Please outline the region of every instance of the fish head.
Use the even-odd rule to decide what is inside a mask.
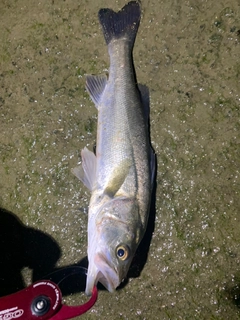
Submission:
[[[137,210],[137,206],[130,200],[117,199],[104,207],[101,213],[101,218],[96,225],[95,233],[89,234],[88,255],[89,264],[88,269],[86,289],[86,294],[91,294],[94,285],[100,282],[108,291],[113,292],[121,283],[126,277],[133,258],[139,242],[139,231],[141,227],[139,223],[138,219],[132,219],[137,215],[132,212]]]

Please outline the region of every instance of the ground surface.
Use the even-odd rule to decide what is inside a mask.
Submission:
[[[151,94],[151,138],[158,160],[155,227],[146,263],[139,277],[131,279],[125,287],[113,294],[100,290],[98,302],[82,319],[238,319],[240,315],[239,305],[240,265],[240,99],[240,1],[173,1],[142,0],[143,15],[134,51],[135,66],[139,82],[148,86]],[[1,223],[0,241],[9,247],[8,256],[1,261],[1,275],[6,277],[14,270],[14,275],[9,276],[9,292],[31,282],[31,275],[37,275],[54,267],[76,263],[86,256],[87,244],[87,210],[90,194],[70,172],[79,160],[79,152],[86,144],[91,148],[95,144],[97,112],[85,91],[84,73],[103,73],[108,67],[108,54],[97,17],[98,10],[104,6],[118,10],[124,5],[124,1],[67,0],[63,1],[3,0],[0,4],[0,172],[0,206],[13,213],[13,217],[7,212]],[[78,293],[67,301],[78,303]],[[14,218],[21,218],[22,224]]]

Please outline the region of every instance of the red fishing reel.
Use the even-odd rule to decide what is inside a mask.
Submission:
[[[57,284],[50,280],[41,280],[36,282],[24,289],[13,294],[0,298],[0,320],[20,319],[31,320],[37,319],[40,320],[62,320],[71,319],[80,315],[86,312],[95,304],[98,295],[97,288],[94,287],[90,298],[86,303],[76,306],[69,306],[62,303],[62,292]],[[71,275],[76,274],[76,272],[86,274],[86,269],[82,267],[68,267],[66,269],[68,274],[63,277],[65,278],[58,282],[61,282]],[[63,272],[64,268],[53,273],[55,275],[59,272]]]

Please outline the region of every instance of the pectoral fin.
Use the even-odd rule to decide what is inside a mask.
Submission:
[[[109,197],[113,197],[116,194],[123,184],[129,172],[129,170],[131,166],[131,161],[128,159],[124,159],[113,171],[108,182],[107,186],[104,191],[104,193],[108,195]]]
[[[72,169],[72,173],[80,180],[81,180],[86,187],[91,191],[92,191],[94,186],[96,175],[96,157],[93,152],[89,151],[86,147],[81,151],[82,163],[82,164]]]

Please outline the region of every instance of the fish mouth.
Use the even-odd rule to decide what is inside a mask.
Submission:
[[[114,292],[115,290],[119,285],[121,281],[117,272],[113,265],[110,264],[107,258],[104,254],[98,252],[94,258],[94,261],[89,261],[89,265],[87,275],[87,280],[85,293],[88,295],[92,294],[93,287],[99,282],[110,292]]]

